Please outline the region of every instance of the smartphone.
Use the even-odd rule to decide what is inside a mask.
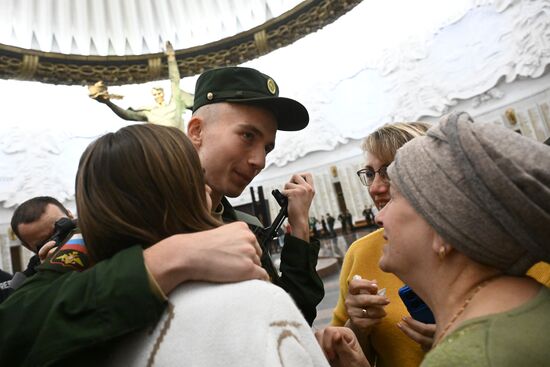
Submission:
[[[409,286],[405,285],[398,290],[398,293],[410,314],[412,318],[421,322],[429,324],[435,324],[435,320],[432,312],[428,306],[424,302]]]

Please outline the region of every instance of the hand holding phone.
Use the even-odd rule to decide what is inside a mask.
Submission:
[[[428,306],[424,302],[409,286],[405,285],[398,290],[399,295],[405,305],[411,316],[414,319],[427,324],[434,324],[435,320],[432,312]]]

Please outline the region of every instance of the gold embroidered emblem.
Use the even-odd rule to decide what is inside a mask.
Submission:
[[[80,260],[79,253],[76,251],[71,251],[73,252],[66,253],[55,258],[56,261],[60,261],[65,265],[72,265],[77,264],[81,266],[82,267],[84,266],[81,259]]]

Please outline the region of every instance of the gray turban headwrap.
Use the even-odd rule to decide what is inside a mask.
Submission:
[[[494,124],[474,123],[467,113],[454,113],[441,118],[440,122],[429,130],[426,136],[416,138],[399,149],[394,162],[389,169],[389,175],[392,181],[420,215],[452,246],[475,261],[501,270],[509,275],[522,275],[535,263],[541,261],[550,262],[550,147],[522,136],[509,129]]]

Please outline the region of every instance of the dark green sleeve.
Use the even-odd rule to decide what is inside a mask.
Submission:
[[[101,262],[89,269],[82,272],[70,272],[62,274],[46,271],[39,273],[27,282],[0,306],[0,322],[2,329],[0,340],[0,365],[21,365],[30,366],[56,364],[62,361],[87,359],[85,355],[79,355],[79,351],[92,348],[103,349],[106,343],[121,335],[156,324],[164,309],[164,302],[150,288],[148,276],[144,263],[142,250],[138,245],[120,252],[112,258]]]
[[[280,280],[280,286],[289,293],[304,316],[307,321],[311,326],[316,316],[316,306],[320,303],[324,296],[324,287],[322,281],[317,273],[316,268],[320,246],[319,240],[314,239],[309,243],[295,237],[286,235],[285,238],[285,244],[282,250],[281,257],[280,270],[282,274]]]

